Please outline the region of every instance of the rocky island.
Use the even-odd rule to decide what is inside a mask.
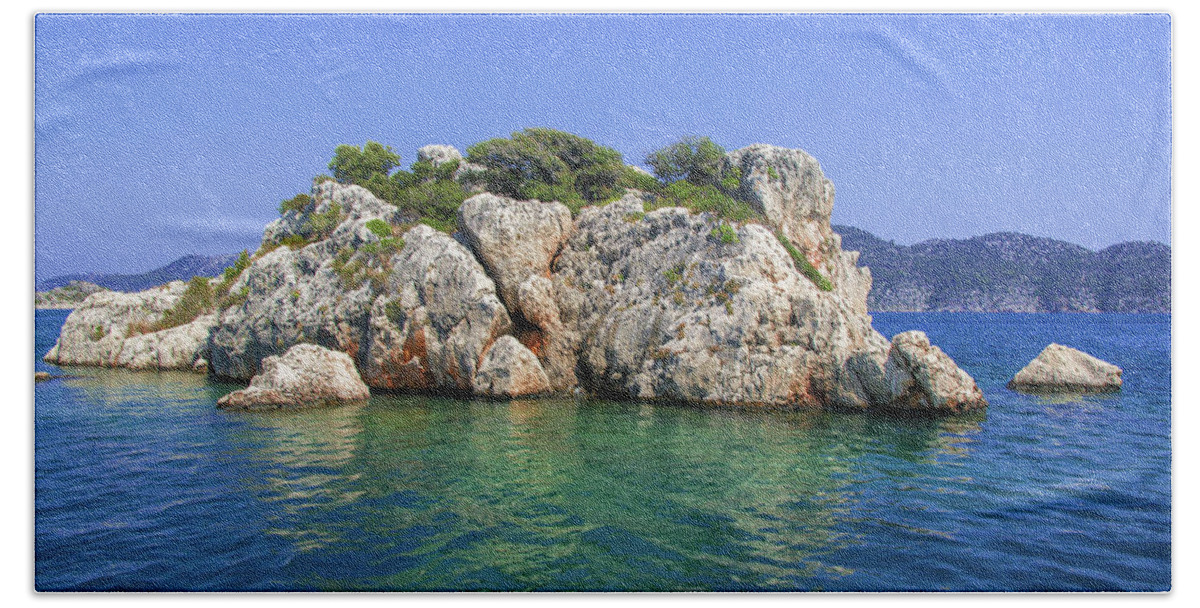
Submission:
[[[971,377],[919,332],[905,332],[890,342],[872,328],[866,305],[872,277],[829,226],[835,190],[814,158],[800,150],[758,144],[727,153],[705,138],[684,140],[647,158],[657,176],[624,164],[619,153],[582,138],[550,129],[529,129],[459,151],[449,146],[422,147],[410,170],[393,172],[400,159],[380,143],[338,147],[329,176],[318,176],[310,192],[284,202],[254,255],[245,254],[220,277],[172,283],[135,294],[99,293],[88,297],[68,318],[46,362],[151,369],[189,369],[248,383],[296,345],[309,344],[345,354],[364,384],[372,389],[504,398],[535,394],[576,392],[616,398],[731,406],[803,407],[948,413],[986,407],[986,401]]]
[[[103,287],[86,281],[72,280],[65,285],[44,291],[35,293],[35,309],[73,309],[84,301],[90,295],[107,289]]]

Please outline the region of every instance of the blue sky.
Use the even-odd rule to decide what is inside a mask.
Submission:
[[[223,253],[256,247],[264,225],[277,215],[278,202],[306,189],[339,144],[377,140],[391,145],[408,165],[421,144],[448,143],[459,147],[534,125],[565,129],[618,149],[631,164],[684,135],[708,135],[729,150],[756,142],[803,148],[815,156],[837,188],[834,223],[852,224],[903,244],[1013,230],[1071,241],[1095,249],[1126,240],[1171,241],[1171,21],[1164,15],[815,15],[811,16],[657,15],[569,16],[40,15],[35,21],[35,279],[82,271],[140,272],[189,253]]]

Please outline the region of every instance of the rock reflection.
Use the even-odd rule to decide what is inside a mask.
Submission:
[[[433,580],[399,575],[389,581],[397,588],[462,588],[464,573],[450,565],[469,554],[473,566],[505,573],[523,588],[654,588],[656,581],[686,579],[689,571],[728,572],[728,581],[698,580],[674,588],[737,588],[733,580],[753,587],[794,586],[799,577],[847,575],[849,570],[821,558],[857,540],[842,529],[861,501],[854,481],[865,474],[859,461],[878,452],[904,460],[929,461],[937,454],[963,454],[965,438],[979,430],[978,421],[900,421],[825,413],[718,411],[599,401],[520,400],[509,402],[393,403],[399,409],[374,413],[380,428],[368,423],[364,481],[371,495],[408,497],[370,522],[378,537],[401,537],[430,528],[409,550],[445,567],[422,568]],[[565,571],[575,573],[571,585],[560,578]]]
[[[268,507],[265,533],[289,539],[299,552],[310,551],[341,542],[344,528],[353,526],[354,522],[341,521],[329,516],[333,511],[356,501],[364,492],[359,486],[360,476],[351,465],[354,460],[363,426],[360,419],[363,406],[351,406],[280,412],[220,412],[224,416],[241,423],[231,437],[232,445],[253,446],[250,457],[261,465],[261,477],[248,481],[249,489]]]
[[[179,371],[140,372],[118,369],[64,367],[61,381],[66,389],[81,392],[84,402],[107,408],[121,407],[129,410],[126,414],[138,414],[140,409],[168,407],[178,408],[191,406],[198,401],[209,399],[216,389],[203,375]]]

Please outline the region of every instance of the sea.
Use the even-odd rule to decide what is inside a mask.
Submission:
[[[281,413],[226,412],[214,407],[218,397],[238,388],[189,373],[63,368],[42,363],[69,311],[38,310],[35,319],[35,368],[64,376],[35,386],[35,588],[42,591],[1162,591],[1171,590],[1171,320],[1169,315],[1067,314],[875,313],[874,326],[886,336],[919,328],[975,378],[991,406],[984,413],[940,418],[908,418],[849,412],[744,410],[585,399],[465,400],[378,394],[362,405]],[[1009,391],[1005,382],[1052,341],[1078,348],[1123,367],[1124,390],[1106,395],[1035,396]]]

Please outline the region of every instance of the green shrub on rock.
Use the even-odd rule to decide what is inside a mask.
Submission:
[[[680,180],[664,186],[656,195],[655,199],[648,207],[652,209],[675,206],[687,208],[695,213],[708,212],[719,218],[737,222],[760,220],[761,216],[746,202],[737,200],[716,187],[709,185],[697,185],[685,180]]]
[[[247,251],[243,250],[233,265],[225,269],[222,274],[222,279],[214,291],[215,298],[221,303],[221,308],[228,308],[224,304],[224,300],[231,290],[232,286],[241,275],[251,264],[251,260]]]
[[[302,193],[282,202],[279,209],[281,215],[289,211],[302,212],[312,204],[312,200],[310,196]]]
[[[624,192],[620,181],[627,171],[619,152],[573,134],[546,128],[530,128],[512,134],[511,138],[497,138],[475,144],[468,148],[467,161],[485,167],[481,179],[486,189],[494,193],[520,199],[557,200],[577,212],[582,206],[616,199]]]
[[[642,188],[653,194],[655,199],[647,209],[675,206],[686,208],[694,212],[708,212],[719,218],[737,222],[762,220],[761,216],[749,204],[734,197],[741,185],[742,173],[737,167],[725,168],[723,148],[706,137],[689,137],[648,155],[646,162],[654,169],[659,181],[657,188]]]
[[[336,148],[334,157],[329,164],[329,169],[333,172],[333,176],[338,182],[363,185],[374,175],[379,174],[386,176],[390,174],[393,169],[399,165],[400,157],[389,147],[373,141],[368,141],[362,149],[352,145],[341,144]]]
[[[167,310],[153,328],[153,332],[175,327],[189,323],[201,315],[212,311],[215,303],[214,292],[207,277],[193,277],[188,283],[186,290],[172,308]]]
[[[654,170],[655,174],[665,182],[669,183],[685,180],[699,186],[707,185],[719,186],[723,177],[722,170],[725,150],[707,137],[688,137],[650,154],[645,160]]]
[[[778,240],[792,258],[797,269],[820,289],[824,291],[833,291],[833,284],[815,268],[803,253],[794,246],[781,231],[777,230],[775,234]]]

